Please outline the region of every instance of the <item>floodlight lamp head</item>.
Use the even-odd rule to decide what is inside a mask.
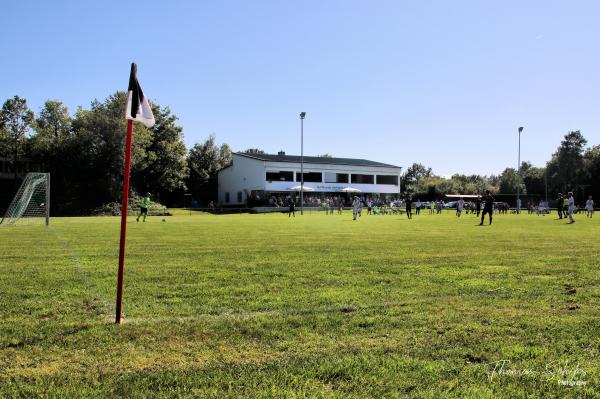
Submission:
[[[301,112],[300,115],[300,119],[304,119],[306,114],[306,112]]]
[[[519,127],[518,130],[519,134],[520,133],[523,131],[524,127]]]

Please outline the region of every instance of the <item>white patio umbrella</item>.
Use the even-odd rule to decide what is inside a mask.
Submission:
[[[362,191],[356,188],[348,187],[346,187],[340,190],[340,191],[348,193],[357,193]]]
[[[296,191],[301,191],[301,185],[299,185],[292,187],[288,188],[289,190]],[[306,186],[305,185],[303,191],[307,192],[314,191],[314,189],[310,187]]]

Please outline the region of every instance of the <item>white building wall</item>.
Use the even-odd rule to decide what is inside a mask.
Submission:
[[[300,163],[264,161],[243,156],[233,154],[233,165],[219,172],[218,181],[218,200],[220,205],[242,205],[246,203],[247,197],[253,190],[278,191],[288,191],[293,186],[299,185],[299,182],[274,181],[270,182],[266,181],[266,172],[291,171],[300,173]],[[341,173],[348,174],[389,175],[397,176],[399,182],[401,168],[387,167],[361,166],[326,164],[318,164],[304,163],[304,173],[317,172]],[[395,194],[400,193],[400,185],[370,184],[353,184],[350,179],[348,183],[305,182],[305,187],[313,188],[317,192],[323,192],[340,193],[341,189],[349,186],[360,190],[366,193]],[[242,192],[242,199],[238,202],[238,192]],[[226,193],[229,193],[229,202],[226,201]]]
[[[254,159],[234,154],[233,155],[233,164],[229,167],[220,171],[218,175],[218,201],[220,205],[241,205],[246,203],[247,197],[252,190],[265,190],[265,174],[264,161]],[[242,192],[242,200],[238,202],[238,192]],[[226,193],[229,193],[229,202],[226,202]]]
[[[318,164],[304,163],[304,173],[317,172],[339,173],[343,174],[388,175],[397,176],[400,182],[400,176],[401,168],[365,166],[340,165],[330,164]],[[303,186],[311,188],[317,192],[337,192],[346,187],[350,187],[358,189],[366,193],[395,194],[400,193],[400,185],[364,184],[351,183],[349,175],[349,183],[321,182],[305,182]],[[280,162],[265,162],[265,167],[266,171],[291,171],[300,173],[301,169],[299,163]],[[265,187],[266,191],[286,191],[291,186],[300,184],[297,182],[274,182],[266,182]]]

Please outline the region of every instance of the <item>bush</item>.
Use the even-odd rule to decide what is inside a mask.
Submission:
[[[121,202],[109,202],[95,209],[92,213],[97,216],[121,216]],[[148,215],[153,216],[173,216],[168,211],[166,206],[152,200],[148,209]],[[134,192],[130,194],[128,209],[128,215],[133,216],[137,215],[139,211],[139,205],[142,201],[143,197]]]

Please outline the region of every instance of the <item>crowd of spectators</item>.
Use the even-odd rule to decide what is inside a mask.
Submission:
[[[352,202],[357,196],[365,208],[378,209],[382,214],[389,213],[395,213],[394,210],[399,209],[404,209],[406,206],[406,198],[394,199],[389,199],[381,197],[374,197],[358,193],[327,195],[320,193],[316,193],[304,192],[304,207],[319,207],[325,210],[337,210],[344,208],[352,207]],[[296,192],[292,193],[253,193],[248,200],[248,206],[289,207],[291,200],[296,206],[300,206],[300,194]],[[443,209],[452,208],[456,208],[456,201],[446,203],[442,200],[428,201],[421,201],[417,198],[412,198],[412,207],[425,211],[431,214],[441,214]],[[467,214],[471,213],[478,214],[481,208],[481,204],[479,199],[474,201],[464,202],[464,210]],[[494,207],[494,213],[508,213],[509,209],[509,205],[504,202],[495,202]],[[529,203],[527,207],[532,207]]]

